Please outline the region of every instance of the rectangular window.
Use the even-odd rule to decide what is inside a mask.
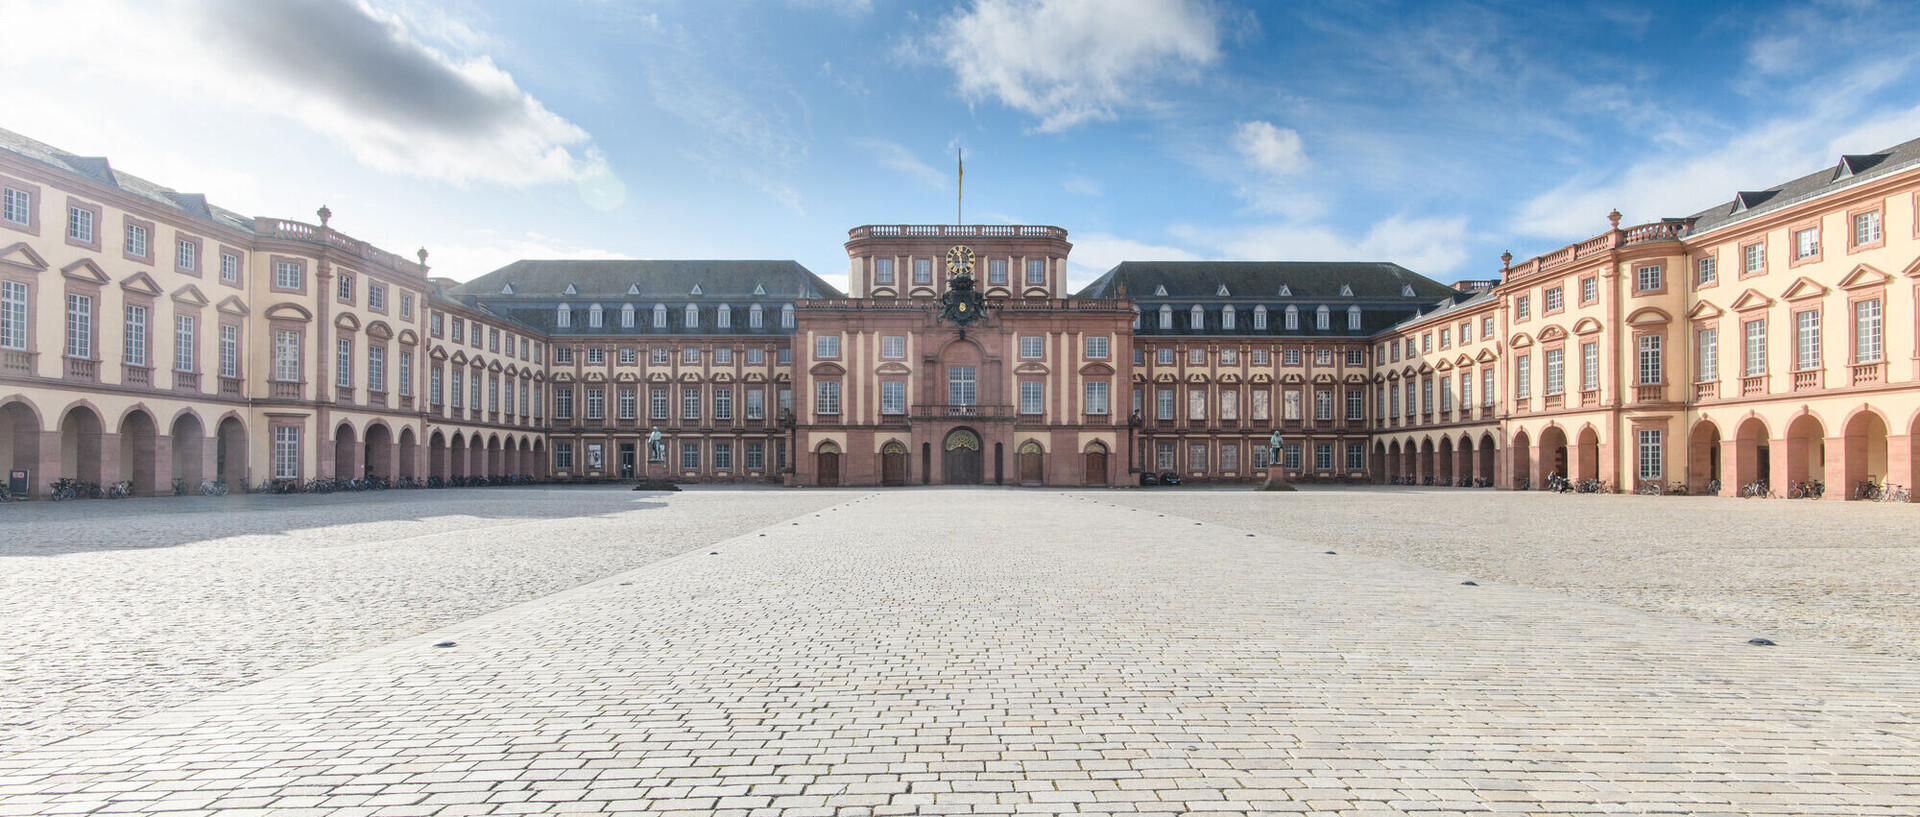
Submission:
[[[604,420],[605,399],[604,388],[598,387],[590,387],[585,390],[585,398],[586,420]]]
[[[1238,364],[1238,350],[1230,348],[1220,350],[1220,364],[1224,366],[1234,366]]]
[[[433,405],[440,405],[443,401],[442,369],[437,364],[430,369],[429,380],[429,402]]]
[[[885,359],[905,359],[905,336],[883,336],[881,340],[881,357]]]
[[[629,366],[637,364],[637,350],[629,347],[619,349],[619,364]]]
[[[1531,360],[1530,355],[1521,355],[1516,358],[1514,392],[1516,399],[1527,399],[1531,396],[1530,391],[1531,381],[1530,364]]]
[[[1365,457],[1365,448],[1362,444],[1348,443],[1347,448],[1346,466],[1349,471],[1359,471],[1364,469]]]
[[[1875,243],[1880,241],[1882,237],[1881,224],[1881,212],[1876,210],[1857,214],[1853,217],[1853,234],[1855,247]]]
[[[1166,366],[1170,366],[1174,364],[1174,351],[1172,348],[1165,347],[1155,350],[1156,365]]]
[[[370,345],[367,350],[368,358],[368,366],[367,387],[370,392],[386,392],[385,357],[385,347]]]
[[[816,413],[823,415],[838,415],[840,411],[840,383],[836,381],[821,381],[816,384]]]
[[[571,420],[573,416],[574,391],[570,386],[559,386],[554,393],[554,419],[559,420]],[[458,371],[456,370],[451,392],[456,396],[455,408],[458,407],[458,396],[460,392],[458,377]]]
[[[344,302],[352,300],[354,293],[354,278],[352,275],[343,273],[338,275],[337,282],[337,299]]]
[[[148,255],[149,245],[149,236],[148,227],[129,223],[126,227],[126,237],[124,251],[126,255],[144,258]]]
[[[1648,292],[1663,289],[1663,267],[1659,265],[1644,265],[1636,268],[1635,279],[1636,292]]]
[[[1156,394],[1156,418],[1162,420],[1173,420],[1175,411],[1174,392],[1170,389],[1157,389]]]
[[[1637,341],[1638,353],[1638,385],[1657,385],[1663,382],[1662,336],[1656,334],[1640,335]]]
[[[1763,241],[1742,247],[1743,261],[1743,273],[1748,274],[1755,274],[1765,270],[1765,246]]]
[[[713,395],[714,411],[714,419],[720,421],[731,421],[733,417],[733,391],[729,388],[716,388]]]
[[[1194,388],[1189,390],[1189,396],[1188,419],[1193,420],[1204,420],[1207,415],[1207,394],[1204,389]]]
[[[830,359],[839,357],[840,339],[837,335],[821,335],[816,338],[816,358]]]
[[[697,348],[688,347],[682,349],[682,363],[685,365],[698,365],[701,361],[701,350]],[[837,348],[837,336],[835,339]]]
[[[976,401],[977,369],[972,366],[950,366],[948,370],[949,392],[949,404],[957,406],[973,406]]]
[[[1042,286],[1046,284],[1046,268],[1045,261],[1041,259],[1029,259],[1026,263],[1026,285],[1031,286]]]
[[[697,387],[683,387],[681,391],[682,399],[682,419],[690,421],[697,420],[701,417],[702,394]]]
[[[300,428],[295,426],[276,426],[273,430],[273,458],[274,478],[279,479],[294,479],[299,477]]]
[[[1270,419],[1270,405],[1271,393],[1264,388],[1251,391],[1250,395],[1251,399],[1250,410],[1252,419],[1256,421],[1266,421]]]
[[[1043,354],[1044,337],[1036,336],[1020,336],[1019,341],[1019,354],[1022,359],[1040,359]]]
[[[1696,380],[1702,382],[1717,380],[1717,328],[1702,328],[1696,334]]]
[[[1546,311],[1551,312],[1555,312],[1560,311],[1563,307],[1563,291],[1561,287],[1552,287],[1544,291],[1544,303]]]
[[[1283,351],[1283,366],[1294,367],[1302,366],[1302,355],[1299,349],[1288,348]]]
[[[1175,452],[1174,443],[1168,442],[1159,442],[1156,447],[1156,467],[1161,470],[1172,470],[1175,466]]]
[[[186,239],[176,239],[176,265],[178,269],[190,271],[197,269],[198,244]]]
[[[618,418],[624,420],[631,420],[636,418],[637,410],[637,401],[636,390],[631,388],[620,388],[617,392],[617,406]]]
[[[400,313],[402,318],[412,318],[413,312],[413,296],[408,293],[403,293],[400,297]],[[523,346],[522,357],[525,358],[525,350]]]
[[[605,361],[605,350],[602,348],[590,348],[586,350],[586,361],[588,365],[604,365]]]
[[[1599,386],[1599,376],[1598,341],[1583,343],[1581,348],[1582,360],[1582,389],[1586,391],[1598,390]]]
[[[1439,347],[1444,350],[1451,348],[1451,330],[1444,328],[1438,332],[1439,340]]]
[[[670,361],[670,351],[665,348],[651,348],[649,357],[651,365],[667,365]]]
[[[554,444],[554,466],[556,470],[567,471],[573,469],[573,456],[572,443],[563,443]]]
[[[1526,295],[1521,295],[1515,298],[1514,305],[1514,311],[1516,320],[1527,320],[1530,316],[1530,296]]]
[[[1481,406],[1490,406],[1494,405],[1495,391],[1495,370],[1490,367],[1482,370],[1482,387]]]
[[[471,400],[469,405],[470,409],[477,411],[481,408],[482,394],[482,379],[477,372],[470,377]]]
[[[458,368],[449,368],[449,380],[450,407],[456,409],[462,408],[464,401],[464,387],[463,370]],[[566,399],[565,403],[566,413],[561,415],[557,410],[556,416],[564,419],[571,417],[571,390],[565,392]]]
[[[1319,471],[1330,471],[1333,467],[1333,445],[1322,443],[1315,446],[1315,468]]]
[[[931,272],[931,260],[927,258],[915,258],[913,262],[913,284],[930,284],[932,279]]]
[[[1086,381],[1085,386],[1085,412],[1090,415],[1108,415],[1110,410],[1109,397],[1109,383],[1105,381]]]
[[[1269,366],[1271,361],[1270,351],[1266,349],[1255,349],[1252,353],[1252,364],[1258,366]]]
[[[144,306],[128,305],[125,310],[124,362],[130,366],[147,366],[147,310]]]
[[[91,296],[69,293],[67,297],[65,354],[69,357],[83,359],[90,359],[92,350],[92,314],[93,302]]]
[[[1472,338],[1472,325],[1471,321],[1463,321],[1458,325],[1460,342],[1463,345],[1471,342]]]
[[[1715,283],[1717,279],[1717,258],[1713,256],[1705,256],[1696,260],[1696,286],[1704,286]]]
[[[69,221],[67,235],[71,241],[87,244],[92,244],[94,239],[94,215],[92,211],[82,207],[69,205]]]
[[[411,396],[413,392],[413,364],[412,353],[408,351],[401,351],[398,358],[398,381],[399,393],[403,396]],[[526,386],[522,384],[522,404],[526,403],[525,396]]]
[[[1085,358],[1090,359],[1106,359],[1109,354],[1109,337],[1104,335],[1097,336],[1086,336],[1085,341]]]
[[[1743,322],[1744,346],[1744,372],[1747,377],[1761,376],[1767,374],[1766,323],[1764,319]]]
[[[1322,389],[1315,392],[1315,419],[1322,421],[1331,420],[1333,415],[1333,398],[1331,390]]]
[[[1225,472],[1237,472],[1239,468],[1239,445],[1232,443],[1223,443],[1219,452],[1219,465],[1221,470]]]
[[[573,349],[570,347],[558,347],[555,353],[555,364],[568,365],[573,364]]]
[[[1301,447],[1298,443],[1288,443],[1283,446],[1283,468],[1290,470],[1299,470],[1302,462]]]
[[[1460,404],[1462,411],[1470,411],[1473,405],[1473,378],[1470,371],[1463,371],[1460,378]]]
[[[1482,317],[1480,332],[1481,339],[1489,339],[1494,337],[1494,318],[1491,316]]]
[[[223,323],[219,328],[219,373],[221,377],[232,378],[238,378],[238,340],[239,330],[238,326]]]
[[[745,446],[745,467],[751,471],[764,470],[764,454],[765,448],[763,443],[755,442],[747,442]]]
[[[384,312],[386,308],[385,295],[386,291],[384,286],[370,283],[368,289],[368,308],[375,311],[380,311]]]
[[[1189,349],[1188,362],[1190,366],[1202,366],[1206,364],[1208,351],[1202,348],[1193,348]]]
[[[0,217],[8,222],[21,225],[28,225],[32,223],[32,213],[31,194],[26,191],[8,187],[4,191],[4,199],[0,201]]]
[[[881,413],[887,415],[905,415],[905,383],[901,381],[882,381],[881,386]],[[758,393],[750,393],[750,397],[754,396]]]
[[[1820,332],[1820,314],[1817,309],[1795,313],[1796,329],[1796,370],[1804,371],[1820,368],[1821,363]]]
[[[1550,349],[1545,351],[1545,395],[1559,395],[1564,393],[1564,352],[1560,349]]]
[[[1239,390],[1230,388],[1220,390],[1219,401],[1219,419],[1232,421],[1239,419]]]
[[[220,279],[224,282],[236,284],[239,280],[239,271],[240,261],[238,256],[232,253],[222,252],[220,256]]]
[[[715,470],[723,471],[731,470],[733,466],[732,457],[732,444],[728,442],[714,442],[713,447],[713,466]]]
[[[1187,467],[1192,471],[1204,471],[1207,467],[1207,445],[1203,443],[1191,443],[1189,446]]]
[[[700,464],[699,445],[695,443],[682,443],[682,462],[681,467],[686,470],[697,470]]]
[[[190,372],[195,371],[196,326],[196,317],[188,315],[176,315],[175,326],[175,371]]]
[[[755,388],[745,391],[746,405],[746,419],[751,420],[764,419],[764,390]],[[904,384],[902,384],[902,402],[904,405]]]
[[[1819,229],[1815,227],[1796,231],[1794,237],[1795,256],[1796,260],[1809,258],[1819,254]]]
[[[352,365],[352,342],[348,339],[342,338],[337,340],[336,370],[336,385],[343,388],[352,387],[351,373]]]
[[[650,410],[650,417],[655,420],[665,420],[668,416],[668,397],[667,390],[662,387],[650,388],[649,396]]]
[[[1418,393],[1415,389],[1414,384],[1410,382],[1406,385],[1405,398],[1405,411],[1410,423],[1418,413]]]
[[[451,340],[457,343],[464,342],[464,334],[465,322],[459,318],[454,318],[451,323]]]
[[[747,350],[746,361],[748,365],[764,365],[765,361],[765,357],[764,350],[759,348],[751,348]]]
[[[875,259],[875,284],[892,286],[895,282],[894,277],[893,259],[886,258],[884,259]]]
[[[1020,405],[1020,413],[1024,415],[1037,415],[1042,413],[1043,399],[1043,384],[1038,381],[1021,381],[1019,385]]]
[[[1430,414],[1434,408],[1434,379],[1430,377],[1421,379],[1421,410],[1423,414]]]
[[[1297,421],[1302,419],[1303,413],[1301,392],[1296,389],[1288,389],[1282,392],[1283,404],[1282,419],[1288,421]]]
[[[1451,376],[1440,377],[1438,387],[1441,413],[1449,412],[1453,410],[1452,400],[1453,396]]]
[[[1638,445],[1638,476],[1640,480],[1656,481],[1663,478],[1663,432],[1658,429],[1641,429],[1637,431]]]
[[[1345,359],[1346,366],[1351,367],[1359,367],[1364,365],[1364,351],[1359,349],[1351,349],[1346,352]]]
[[[1855,363],[1873,363],[1882,361],[1881,302],[1878,298],[1859,301],[1854,304],[1855,333]]]
[[[1365,392],[1360,388],[1348,388],[1345,394],[1346,410],[1346,419],[1351,421],[1364,420],[1364,400]]]
[[[1007,259],[991,259],[988,263],[988,285],[998,285],[1003,286],[1008,284]]]
[[[1590,276],[1581,280],[1582,299],[1582,303],[1591,303],[1597,300],[1597,277]]]

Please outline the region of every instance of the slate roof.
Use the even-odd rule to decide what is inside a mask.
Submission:
[[[767,260],[520,260],[451,289],[455,295],[470,295],[486,300],[505,298],[577,302],[634,303],[683,302],[690,300],[735,301],[841,298],[845,295],[795,261]],[[502,295],[502,289],[511,283],[512,295]],[[690,295],[696,283],[704,294]],[[764,295],[753,295],[756,285],[764,289]],[[574,286],[576,294],[564,294],[569,284]],[[639,294],[629,294],[637,283]]]
[[[1139,262],[1123,262],[1081,290],[1076,298],[1117,298],[1119,285],[1125,283],[1128,296],[1137,300],[1162,297],[1175,300],[1232,301],[1282,301],[1317,304],[1324,301],[1350,302],[1359,299],[1384,299],[1429,302],[1450,297],[1452,288],[1396,264],[1379,262],[1231,262],[1215,261]],[[1220,285],[1225,284],[1230,295],[1223,300],[1217,293]],[[1277,294],[1283,284],[1290,290],[1290,297],[1283,298]],[[1406,286],[1414,287],[1411,300],[1402,294]],[[1342,284],[1350,286],[1352,295],[1341,295]],[[1166,296],[1153,294],[1164,285]]]
[[[1499,298],[1492,289],[1483,289],[1472,292],[1455,292],[1456,298],[1425,307],[1419,312],[1387,328],[1396,329],[1433,319],[1438,315],[1464,310]]]
[[[1920,139],[1914,139],[1887,149],[1869,154],[1847,155],[1825,168],[1765,190],[1739,192],[1732,200],[1694,214],[1690,236],[1788,207],[1799,202],[1870,179],[1908,169],[1920,163]]]
[[[0,127],[0,149],[16,155],[120,190],[189,216],[252,234],[253,218],[209,204],[204,195],[182,193],[127,173],[113,169],[107,158],[79,156]]]

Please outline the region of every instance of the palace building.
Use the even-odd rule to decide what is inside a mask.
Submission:
[[[1920,482],[1920,140],[1860,156],[1694,214],[1624,228],[1616,212],[1600,235],[1528,260],[1503,259],[1495,277],[1444,285],[1392,263],[1128,261],[1070,292],[1066,229],[1023,225],[867,225],[849,231],[846,293],[791,260],[520,261],[463,283],[430,276],[425,249],[407,258],[337,232],[325,207],[315,223],[240,214],[11,132],[0,136],[0,466],[28,472],[35,497],[60,476],[100,483],[130,480],[140,495],[219,476],[237,485],[321,477],[527,475],[561,480],[639,477],[800,485],[1127,485],[1150,470],[1198,481],[1251,481],[1266,473],[1271,432],[1283,434],[1280,466],[1292,480],[1541,487],[1550,474],[1605,481],[1616,491],[1654,482],[1733,494],[1743,485],[1825,481],[1828,498],[1848,498],[1860,481]],[[658,431],[663,456],[649,462],[649,435]]]

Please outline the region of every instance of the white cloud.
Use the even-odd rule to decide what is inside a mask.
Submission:
[[[1204,0],[975,0],[971,7],[943,20],[930,44],[958,77],[960,91],[970,99],[993,98],[1012,108],[1041,118],[1040,131],[1061,132],[1089,121],[1114,119],[1118,110],[1141,105],[1154,80],[1187,78],[1220,58],[1220,15]]]
[[[898,172],[928,187],[937,189],[944,188],[944,174],[920,160],[907,148],[888,139],[854,139],[852,144],[866,151],[879,166]]]
[[[1421,274],[1443,279],[1459,272],[1467,260],[1466,246],[1470,238],[1464,216],[1423,218],[1394,215],[1373,224],[1362,236],[1346,235],[1324,224],[1280,223],[1233,229],[1182,227],[1172,231],[1177,236],[1214,250],[1218,257],[1235,260],[1373,261],[1397,263]]]
[[[1257,120],[1240,123],[1235,131],[1234,146],[1246,162],[1256,170],[1274,176],[1285,176],[1299,173],[1307,169],[1308,163],[1301,137],[1292,129],[1278,127],[1269,122]]]
[[[48,37],[19,38],[0,54],[0,63],[17,82],[72,88],[77,81],[140,88],[164,98],[201,103],[213,98],[238,111],[267,113],[287,118],[344,146],[359,162],[382,171],[465,184],[481,182],[519,186],[571,180],[605,172],[605,160],[591,147],[588,132],[548,110],[485,56],[457,59],[425,44],[396,16],[343,0],[278,0],[272,3],[208,0],[155,4],[117,0],[24,0],[8,7],[10,29],[48,32]],[[482,43],[481,36],[445,20],[435,27],[438,37]],[[82,47],[71,40],[83,34],[88,41]]]
[[[1081,176],[1073,176],[1065,180],[1061,186],[1066,192],[1084,196],[1098,197],[1103,195],[1103,187],[1097,179]]]
[[[1200,256],[1179,247],[1151,244],[1103,233],[1085,233],[1072,236],[1073,249],[1069,256],[1069,287],[1076,291],[1123,261],[1185,261],[1200,260]]]
[[[444,277],[466,281],[523,259],[573,259],[582,260],[623,259],[632,257],[621,253],[571,244],[553,237],[531,232],[514,235],[503,235],[489,229],[467,231],[447,239],[445,245],[428,243],[430,274],[435,277]]]

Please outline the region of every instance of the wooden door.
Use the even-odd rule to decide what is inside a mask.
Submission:
[[[1019,480],[1022,484],[1033,485],[1041,484],[1044,479],[1044,453],[1038,444],[1032,441],[1028,441],[1020,446],[1017,452],[1017,465]]]
[[[957,429],[948,435],[943,453],[943,464],[944,480],[945,484],[976,485],[982,483],[982,460],[980,439],[976,433],[966,429]]]
[[[836,451],[822,451],[817,454],[817,483],[822,486],[836,486],[840,484],[840,454]]]
[[[904,448],[896,443],[890,443],[882,450],[882,485],[903,485],[907,483],[908,466],[907,455]]]
[[[1105,450],[1096,448],[1085,453],[1084,458],[1085,484],[1091,486],[1107,485],[1108,454]]]

